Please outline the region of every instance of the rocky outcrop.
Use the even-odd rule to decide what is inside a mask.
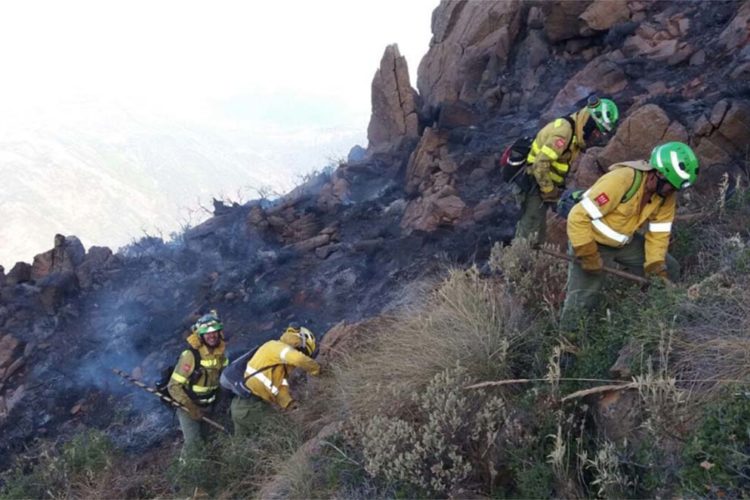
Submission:
[[[488,78],[487,70],[502,71],[508,60],[512,46],[520,30],[521,20],[521,2],[517,0],[498,2],[468,2],[464,0],[443,0],[433,13],[432,24],[433,37],[430,43],[430,48],[419,65],[417,85],[419,92],[429,109],[436,109],[440,103],[461,100],[472,103],[484,92],[483,84]]]
[[[385,149],[404,138],[414,138],[418,136],[417,94],[411,86],[406,59],[401,55],[396,44],[387,47],[372,83],[372,112],[368,130],[369,149],[377,150]]]
[[[750,101],[723,99],[716,103],[709,114],[701,116],[695,123],[693,127],[694,140],[696,151],[704,166],[730,162],[733,158],[740,159],[746,154],[747,141],[750,136]]]
[[[548,121],[561,114],[568,114],[575,111],[575,105],[594,93],[603,96],[612,96],[624,90],[627,86],[626,76],[616,61],[607,53],[594,59],[570,79],[557,94],[549,111],[544,116]]]
[[[657,105],[649,104],[638,109],[624,120],[618,128],[614,136],[602,150],[597,159],[600,168],[605,169],[614,162],[649,158],[651,150],[659,143],[670,141],[688,142],[688,132],[680,122],[671,120],[665,111]]]
[[[574,38],[579,36],[584,26],[587,26],[587,21],[582,17],[591,4],[591,0],[555,0],[542,3],[542,11],[544,15],[544,29],[548,39],[554,43]]]
[[[595,0],[588,5],[579,18],[586,26],[580,29],[581,34],[592,34],[598,31],[604,31],[608,30],[617,24],[628,20],[631,14],[627,0]]]
[[[6,285],[15,285],[21,283],[27,282],[31,280],[31,275],[32,266],[27,263],[21,262],[17,262],[7,275],[5,281]]]
[[[79,239],[74,236],[65,236],[57,234],[54,239],[54,245],[53,249],[35,256],[33,262],[31,270],[31,279],[38,280],[54,273],[63,272],[74,272],[77,266],[81,264],[85,257],[85,250]]]

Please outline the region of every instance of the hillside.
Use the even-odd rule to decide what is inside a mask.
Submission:
[[[750,445],[748,298],[750,91],[750,1],[684,3],[616,0],[474,2],[443,0],[433,14],[430,50],[420,63],[415,91],[397,46],[387,46],[373,81],[369,149],[312,178],[279,199],[214,206],[214,216],[169,242],[147,237],[115,253],[104,247],[84,248],[75,236],[57,237],[53,249],[0,274],[0,462],[7,497],[160,497],[190,494],[196,481],[215,497],[561,497],[746,496]],[[676,287],[638,287],[609,278],[604,302],[579,330],[573,346],[559,335],[557,322],[565,285],[565,264],[532,251],[522,240],[510,243],[519,211],[510,187],[501,181],[497,161],[504,146],[557,116],[580,108],[591,93],[614,99],[621,109],[621,122],[607,145],[589,148],[575,166],[571,182],[586,188],[613,162],[643,158],[660,142],[679,139],[693,146],[702,164],[697,186],[682,195],[671,249],[684,269]],[[185,332],[200,313],[216,307],[224,320],[233,358],[260,342],[277,337],[288,321],[301,321],[323,336],[320,349],[323,377],[300,382],[301,409],[268,423],[263,434],[248,442],[217,438],[209,453],[216,472],[196,480],[205,464],[180,465],[176,458],[179,436],[176,421],[152,396],[122,383],[110,370],[117,366],[151,383],[184,346]],[[549,215],[551,245],[565,245],[564,222]],[[472,384],[500,380],[517,382],[469,389]],[[576,351],[574,364],[563,351]]]

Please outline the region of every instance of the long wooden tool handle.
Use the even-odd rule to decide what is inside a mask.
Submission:
[[[640,284],[649,284],[650,282],[648,279],[620,270],[608,267],[604,267],[601,269],[605,272],[633,281]],[[547,249],[546,248],[536,247],[537,250],[541,252],[570,262],[574,262],[574,258],[566,254]]]
[[[166,396],[160,393],[154,388],[147,385],[135,379],[126,372],[123,371],[116,368],[112,368],[112,371],[116,374],[137,386],[149,392],[165,401],[173,406],[186,412],[188,412],[186,408],[181,404],[173,399]],[[208,424],[226,433],[228,433],[227,429],[217,422],[203,415],[201,419]]]

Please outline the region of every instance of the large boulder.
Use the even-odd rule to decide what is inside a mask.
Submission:
[[[579,17],[585,24],[586,28],[582,29],[581,34],[590,34],[596,31],[603,31],[608,30],[616,24],[626,21],[630,18],[630,10],[628,7],[628,0],[594,0]]]
[[[544,29],[549,40],[554,43],[559,42],[579,36],[579,35],[586,23],[581,17],[587,9],[591,3],[591,0],[556,0],[552,1],[547,1],[542,4],[542,10],[544,14]]]
[[[396,44],[387,47],[381,60],[380,67],[375,74],[372,84],[372,112],[368,130],[369,149],[387,148],[405,138],[413,138],[418,137],[417,95],[415,90],[411,87],[406,60],[400,53]]]
[[[719,41],[724,47],[730,51],[740,49],[749,45],[750,37],[750,0],[746,0],[737,12],[735,16],[719,36]]]
[[[75,272],[81,288],[85,289],[89,288],[103,280],[103,273],[116,265],[117,259],[108,247],[104,247],[92,246],[89,250],[80,266],[79,265]]]
[[[418,230],[428,232],[434,231],[440,227],[454,225],[463,220],[468,220],[471,216],[471,211],[451,186],[447,186],[443,189],[438,191],[426,193],[418,199],[412,200],[408,203],[400,225],[406,231]]]
[[[648,159],[651,151],[659,143],[670,141],[676,141],[687,142],[688,138],[687,130],[681,123],[671,120],[664,110],[655,104],[649,104],[639,108],[622,122],[614,135],[600,153],[597,159],[599,166],[604,169],[615,162],[642,159]]]
[[[696,153],[704,166],[730,162],[734,158],[741,158],[745,151],[746,146],[750,141],[750,102],[742,100],[734,100],[724,99],[715,104],[709,116],[705,116],[695,122],[694,129],[694,141]]]
[[[500,72],[507,62],[513,44],[520,30],[522,9],[520,0],[509,0],[501,2],[468,2],[464,0],[443,0],[432,14],[432,38],[429,49],[419,65],[417,87],[426,107],[435,110],[441,102],[452,102],[460,99],[470,103],[475,102],[483,90],[481,85],[487,69],[491,67]]]
[[[625,74],[608,53],[591,60],[582,70],[575,74],[557,94],[549,111],[543,115],[547,121],[557,116],[575,111],[575,105],[592,94],[598,94],[602,96],[611,96],[625,89],[627,85],[627,79]]]
[[[425,191],[431,186],[441,181],[434,176],[442,170],[446,174],[440,177],[448,179],[452,166],[448,157],[448,134],[429,127],[424,132],[416,148],[411,154],[406,171],[406,184],[405,189],[408,194],[414,194]]]
[[[54,245],[53,249],[35,256],[32,266],[31,273],[31,279],[38,280],[56,272],[74,272],[77,266],[81,264],[85,257],[85,250],[79,239],[74,236],[70,236],[66,237],[58,233],[54,238]]]
[[[7,275],[5,280],[7,285],[15,285],[21,283],[27,282],[31,280],[31,270],[32,268],[30,264],[23,262],[17,262]]]

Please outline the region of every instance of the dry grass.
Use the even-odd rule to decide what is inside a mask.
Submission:
[[[501,275],[512,293],[527,307],[531,310],[540,310],[545,312],[553,318],[557,318],[557,314],[564,299],[568,263],[562,259],[534,250],[529,241],[522,238],[514,239],[510,246],[503,246],[497,243],[493,246],[489,262],[491,270]],[[544,245],[545,249],[557,251],[557,247],[550,245]]]
[[[408,401],[410,394],[418,392],[438,373],[457,364],[468,369],[470,378],[484,380],[507,377],[512,374],[512,365],[522,349],[533,337],[531,331],[533,324],[500,281],[481,279],[476,269],[453,270],[438,289],[424,299],[422,307],[413,307],[382,323],[377,331],[372,331],[373,344],[370,349],[344,356],[334,369],[337,383],[333,394],[335,407],[343,408],[348,415],[372,415],[399,409],[402,402]]]

